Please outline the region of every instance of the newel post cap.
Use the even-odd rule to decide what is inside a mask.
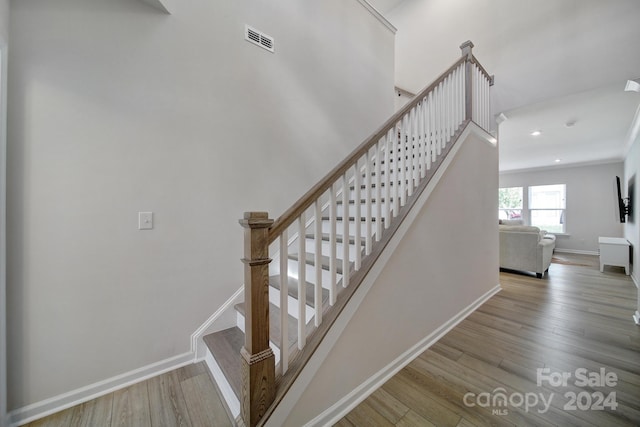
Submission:
[[[466,41],[460,45],[460,48],[462,52],[462,56],[466,56],[470,57],[472,54],[472,49],[475,45],[469,40]]]
[[[240,225],[246,228],[267,228],[271,226],[274,222],[274,220],[269,218],[267,212],[244,212],[244,218],[239,220]]]

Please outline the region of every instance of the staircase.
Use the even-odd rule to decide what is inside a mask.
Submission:
[[[472,120],[484,129],[489,130],[489,88],[494,81],[471,54],[472,42],[461,45],[462,57],[432,84],[420,93],[275,222],[265,213],[246,213],[241,223],[245,229],[245,301],[234,305],[237,325],[202,337],[208,352],[205,358],[234,418],[240,423],[251,426],[262,424],[299,374],[304,365],[347,303],[464,129]]]

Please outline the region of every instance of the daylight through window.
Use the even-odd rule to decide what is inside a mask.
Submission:
[[[523,198],[523,187],[511,187],[509,188],[499,188],[499,219],[506,220],[522,220]]]
[[[566,198],[566,186],[563,184],[552,185],[534,186],[529,187],[529,195],[528,206],[530,214],[530,224],[551,233],[564,233],[566,229],[565,224]]]

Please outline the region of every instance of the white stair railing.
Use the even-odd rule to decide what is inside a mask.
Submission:
[[[490,124],[489,88],[494,81],[472,55],[472,42],[466,42],[461,47],[463,56],[433,83],[422,91],[295,204],[274,222],[264,213],[247,213],[241,222],[245,227],[245,304],[247,308],[245,346],[243,350],[243,393],[241,414],[247,426],[257,425],[275,398],[270,382],[274,382],[275,357],[269,347],[268,276],[279,275],[280,337],[271,337],[271,342],[279,343],[280,375],[286,375],[292,366],[292,357],[304,350],[310,333],[323,326],[323,317],[338,301],[341,290],[360,284],[355,279],[362,268],[370,268],[369,258],[377,258],[377,244],[393,232],[392,223],[398,222],[411,201],[415,199],[451,147],[458,134],[471,120],[488,131]],[[289,310],[289,281],[297,281],[296,297],[298,310]],[[307,324],[307,284],[312,284],[313,324]],[[290,312],[296,313],[297,346],[290,342]],[[279,256],[279,262],[269,270],[268,250]],[[252,258],[247,256],[266,252],[267,256]],[[323,296],[327,291],[329,296],[326,305]],[[264,300],[249,302],[252,297]],[[249,313],[253,309],[262,311]]]

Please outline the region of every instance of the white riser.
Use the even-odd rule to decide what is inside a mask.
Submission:
[[[290,315],[298,320],[298,300],[288,295],[287,298],[288,305],[287,308]],[[277,307],[280,307],[280,291],[277,289],[270,286],[269,289],[269,301]],[[314,314],[314,309],[310,306],[304,304],[306,313],[305,312],[306,322],[307,323],[313,318]]]
[[[366,226],[366,222],[361,222],[349,221],[349,235],[354,236],[357,224],[358,223],[360,227],[361,232],[361,236],[364,238],[367,227]],[[322,233],[329,233],[331,229],[330,221],[326,220],[328,221],[323,221],[322,228]],[[343,231],[343,221],[336,221],[336,235],[342,235]],[[376,222],[371,220],[371,228],[372,236],[375,235],[376,227]],[[384,223],[383,226],[384,229]]]
[[[330,242],[323,240],[321,253],[326,256],[330,256],[331,247]],[[306,248],[308,253],[312,253],[315,254],[315,240],[307,238],[306,242],[307,242]],[[348,244],[349,254],[349,259],[354,262],[357,250],[355,245]],[[336,243],[336,255],[342,258],[344,247],[343,243]],[[364,246],[360,246],[361,250],[363,250]],[[364,239],[361,240],[364,242]]]
[[[398,197],[400,197],[403,188],[406,194],[408,191],[408,183],[403,186],[398,186]],[[373,187],[372,185],[370,197],[372,199],[376,198],[376,194],[375,181],[372,181]],[[380,195],[382,199],[386,199],[386,186],[380,186]],[[349,200],[355,200],[355,189],[349,189]],[[360,192],[360,196],[361,200],[366,198],[366,188],[361,188]],[[394,190],[396,186],[394,185],[390,187],[390,198],[394,198]],[[362,185],[366,185],[363,181]]]
[[[316,281],[316,273],[315,266],[306,265],[305,272],[306,270],[306,281],[315,285]],[[293,260],[289,260],[289,265],[288,267],[289,275],[293,277],[298,277],[298,262]],[[330,284],[331,276],[329,271],[322,269],[322,286],[327,289],[330,289]],[[337,273],[337,282],[341,281],[341,275]],[[343,261],[339,261],[340,263]]]
[[[344,216],[344,205],[338,204],[336,207],[336,216]],[[349,204],[347,211],[349,216],[355,216],[356,208],[355,204]],[[378,211],[378,207],[377,204],[371,204],[371,214],[374,218]],[[366,213],[366,205],[361,203],[360,208],[360,217],[364,217]],[[384,212],[385,207],[383,203],[382,212]],[[328,212],[323,215],[328,216]]]
[[[227,379],[218,364],[210,350],[206,345],[205,362],[218,387],[234,418],[239,416],[240,412],[240,403]]]

